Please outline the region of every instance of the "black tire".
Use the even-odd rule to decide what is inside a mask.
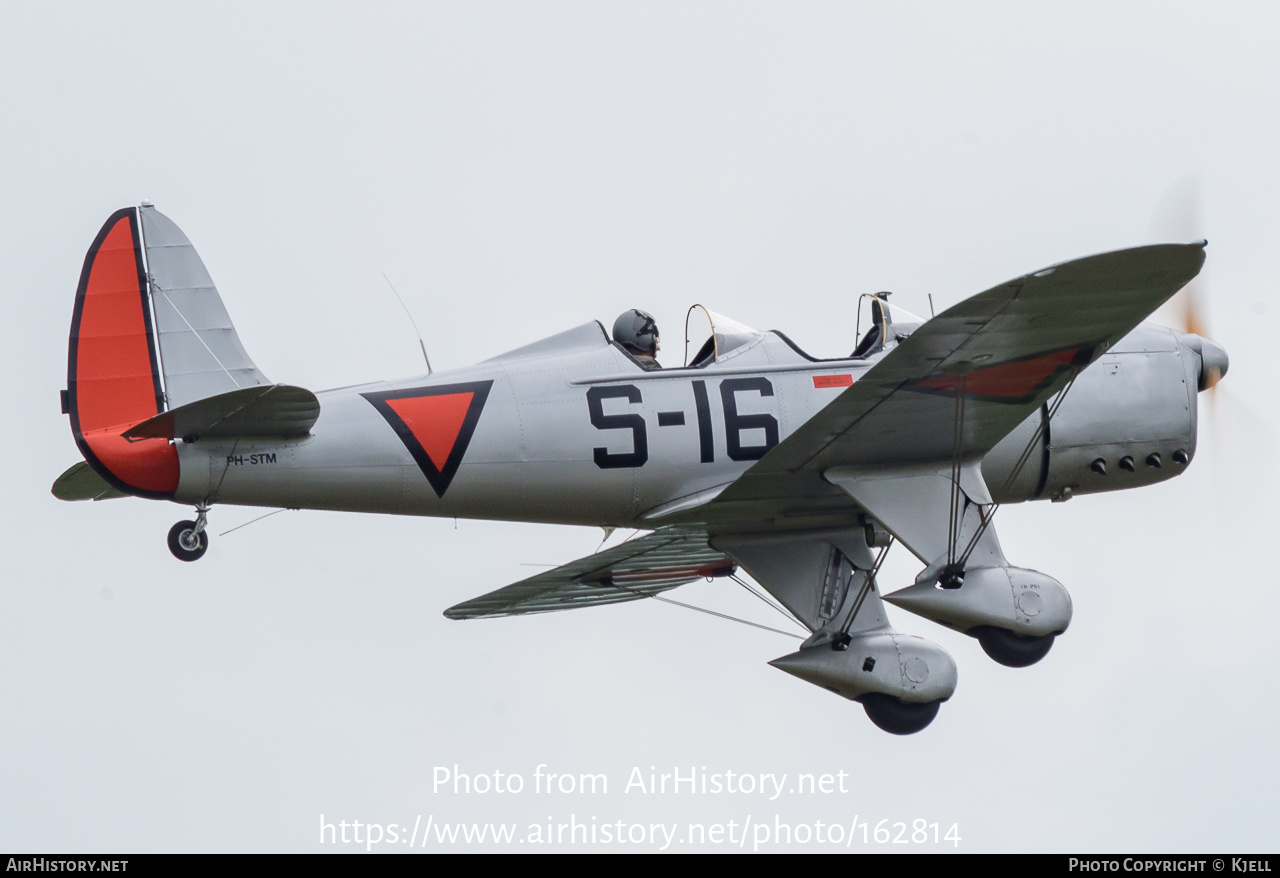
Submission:
[[[1054,642],[1056,635],[1052,634],[1038,637],[1024,637],[1002,628],[991,626],[980,626],[970,631],[978,640],[986,654],[997,662],[1008,667],[1027,667],[1041,660],[1048,653]]]
[[[198,544],[193,548],[189,548],[183,545],[184,541],[190,542],[196,526],[195,521],[178,521],[169,531],[167,540],[170,551],[179,560],[189,562],[197,560],[203,556],[207,550],[209,542],[207,532],[201,530],[197,539]]]
[[[941,702],[915,703],[904,702],[895,697],[880,693],[869,693],[859,698],[868,716],[875,725],[884,731],[898,735],[907,735],[917,733],[929,725],[937,715]]]

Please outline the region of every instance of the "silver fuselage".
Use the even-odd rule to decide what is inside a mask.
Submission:
[[[702,367],[647,371],[608,340],[601,326],[593,322],[465,369],[319,392],[321,414],[310,435],[300,438],[179,441],[180,480],[174,501],[608,526],[651,526],[656,514],[733,482],[771,447],[814,416],[881,359],[885,352],[866,359],[813,361],[778,333],[767,332]],[[1088,462],[1104,452],[1112,460],[1128,453],[1140,460],[1157,451],[1168,462],[1179,449],[1192,456],[1195,443],[1195,358],[1172,330],[1144,323],[1080,375],[1037,451],[1002,499],[1006,502],[1104,490],[1114,490],[1165,480],[1181,471],[1182,466],[1146,467],[1101,479],[1089,477]],[[412,452],[367,395],[491,382],[460,463],[442,493],[429,481]],[[994,491],[1033,434],[1038,412],[989,454],[983,473]]]

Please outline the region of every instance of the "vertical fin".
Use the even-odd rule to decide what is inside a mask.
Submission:
[[[167,402],[168,409],[237,389],[270,384],[245,351],[207,269],[186,235],[172,221],[148,204],[138,210],[142,234]]]

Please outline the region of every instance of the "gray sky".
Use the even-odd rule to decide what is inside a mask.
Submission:
[[[370,821],[596,822],[903,821],[958,823],[964,851],[1275,850],[1277,757],[1275,529],[1274,250],[1280,231],[1277,10],[1258,4],[644,4],[30,4],[8,10],[0,42],[0,116],[4,121],[0,278],[7,300],[4,575],[0,583],[0,851],[318,851],[319,819]],[[960,664],[960,687],[928,731],[902,740],[877,731],[857,706],[767,667],[792,641],[655,603],[491,622],[447,622],[444,607],[594,550],[599,530],[290,511],[219,539],[257,511],[217,507],[206,559],[183,566],[164,549],[166,529],[189,509],[139,500],[63,505],[47,489],[79,457],[58,406],[74,288],[88,244],[110,211],[149,198],[186,231],[204,257],[249,352],[270,378],[317,389],[420,371],[416,339],[381,275],[387,273],[414,312],[437,369],[464,365],[574,325],[639,305],[659,318],[666,362],[679,362],[683,310],[696,300],[759,329],[781,329],[817,356],[850,349],[857,293],[884,289],[921,314],[1053,262],[1152,241],[1162,199],[1191,178],[1200,194],[1191,236],[1210,239],[1203,279],[1212,336],[1228,348],[1232,367],[1211,413],[1202,401],[1201,452],[1185,477],[1137,492],[1004,509],[998,525],[1009,559],[1058,577],[1074,595],[1075,622],[1042,664],[1020,671],[995,666],[971,640],[891,608],[895,625],[943,644]],[[849,772],[845,795],[644,796],[623,791],[632,766],[757,773]],[[432,794],[432,770],[456,764],[468,772],[603,772],[610,792],[593,796]],[[767,620],[725,585],[685,588],[689,600]],[[907,583],[919,566],[898,548],[881,578],[886,589]]]

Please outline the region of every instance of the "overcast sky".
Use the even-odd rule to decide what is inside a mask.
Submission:
[[[958,824],[962,851],[1274,851],[1278,753],[1276,528],[1275,254],[1280,236],[1277,10],[1262,4],[451,3],[317,4],[26,4],[6,9],[1,41],[0,283],[6,303],[3,558],[0,592],[0,851],[321,851],[319,821],[554,822],[896,821]],[[381,276],[387,273],[414,313],[437,370],[465,365],[571,326],[642,306],[659,319],[667,364],[679,363],[684,310],[694,301],[830,357],[852,348],[856,293],[887,289],[920,314],[1055,262],[1177,234],[1210,240],[1202,278],[1211,335],[1228,349],[1232,365],[1211,412],[1203,399],[1200,453],[1184,477],[1136,492],[1004,508],[997,522],[1010,561],[1058,577],[1074,596],[1075,621],[1043,663],[1021,671],[995,666],[972,640],[891,608],[894,625],[944,644],[959,664],[959,689],[926,732],[901,739],[877,731],[858,706],[767,666],[795,641],[653,602],[500,621],[448,622],[445,607],[595,550],[600,530],[289,511],[223,537],[258,511],[215,507],[207,557],[185,565],[168,555],[165,532],[191,510],[157,501],[59,504],[48,487],[79,455],[58,405],[74,291],[86,248],[109,213],[147,198],[181,226],[202,254],[251,356],[271,379],[318,389],[421,371],[415,335]],[[848,772],[845,794],[644,795],[624,790],[633,767],[761,774]],[[433,769],[457,765],[467,773],[602,772],[607,794],[433,794]],[[731,584],[696,584],[675,596],[767,621]],[[908,583],[920,565],[897,548],[880,580],[887,591]],[[1169,218],[1170,193],[1195,189],[1198,207]]]

